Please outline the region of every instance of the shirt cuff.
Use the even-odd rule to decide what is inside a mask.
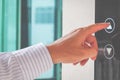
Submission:
[[[38,76],[51,68],[52,68],[53,64],[53,62],[49,52],[45,45],[44,46],[41,42],[40,44],[34,45],[30,47],[25,48],[17,51],[13,52],[14,56],[15,56],[18,63],[21,68],[22,71],[24,75],[24,77],[26,80],[30,80]]]
[[[48,70],[49,68],[49,67],[53,66],[53,62],[50,54],[47,48],[44,44],[40,43],[39,45],[38,43],[38,47],[40,45],[41,48],[40,48],[42,52],[44,55],[44,59],[46,63],[47,66],[48,64]]]

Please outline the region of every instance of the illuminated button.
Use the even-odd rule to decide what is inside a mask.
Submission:
[[[108,18],[104,21],[107,22],[109,22],[111,24],[104,30],[108,33],[112,33],[115,29],[115,23],[113,19],[112,18]]]
[[[104,56],[108,59],[112,59],[114,56],[114,49],[112,45],[111,44],[107,44],[104,48]]]

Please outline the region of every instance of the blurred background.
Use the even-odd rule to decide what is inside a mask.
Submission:
[[[61,36],[62,32],[62,0],[0,0],[0,50],[1,52],[12,51],[32,45],[36,44],[41,42],[45,44],[49,44]],[[50,70],[44,74],[39,77],[38,80],[60,80],[61,76],[61,67],[58,63],[58,65],[56,65]]]
[[[0,51],[3,52],[12,51],[27,47],[41,42],[45,44],[49,44],[51,43],[55,40],[66,34],[72,30],[78,27],[81,27],[94,23],[94,19],[95,13],[94,15],[95,4],[95,0],[0,0]],[[53,68],[39,77],[34,80],[94,80],[94,61],[93,63],[90,59],[89,62],[83,67],[79,66],[81,65],[74,66],[71,64],[58,64],[53,66]]]

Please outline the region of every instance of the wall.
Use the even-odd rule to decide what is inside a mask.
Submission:
[[[95,20],[95,0],[63,0],[63,35],[67,34],[69,32],[74,29],[78,27],[81,27],[86,26],[90,24],[93,24]],[[80,66],[79,63],[77,66],[73,66],[73,64],[62,64],[62,80],[94,80],[94,62],[92,60],[88,60],[90,61],[84,66]]]

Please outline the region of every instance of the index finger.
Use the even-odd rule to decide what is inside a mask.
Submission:
[[[109,23],[98,23],[96,24],[90,25],[90,26],[86,28],[86,30],[87,34],[91,34],[103,29],[109,26],[111,24]]]

